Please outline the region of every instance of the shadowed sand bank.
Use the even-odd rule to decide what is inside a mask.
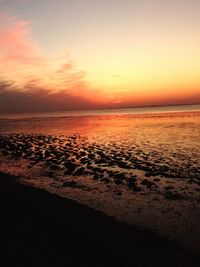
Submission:
[[[62,198],[51,194],[43,190],[33,188],[17,183],[16,177],[0,173],[0,195],[1,217],[1,242],[2,246],[0,260],[0,266],[109,266],[188,266],[199,266],[200,260],[199,255],[194,252],[180,248],[175,243],[168,240],[148,231],[144,231],[118,222],[108,217],[103,214],[71,200]]]

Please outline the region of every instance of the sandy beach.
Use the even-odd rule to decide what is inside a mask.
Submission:
[[[62,198],[42,190],[32,188],[18,183],[19,178],[0,173],[1,237],[1,242],[3,246],[1,249],[0,266],[98,266],[188,266],[199,266],[199,254],[181,248],[175,243],[148,231],[143,231],[135,227],[120,223],[108,217],[103,214],[71,200]]]

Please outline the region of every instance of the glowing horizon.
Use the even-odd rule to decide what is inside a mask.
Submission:
[[[87,0],[83,1],[78,0],[60,1],[18,0],[20,1],[2,0],[0,4],[0,97],[1,105],[0,112],[12,111],[13,105],[24,105],[24,111],[39,102],[38,110],[41,111],[43,103],[49,111],[54,110],[110,107],[200,103],[200,2],[193,0],[177,0],[161,3],[157,0],[125,1],[112,0],[106,1]],[[7,106],[5,109],[5,101],[7,101]]]

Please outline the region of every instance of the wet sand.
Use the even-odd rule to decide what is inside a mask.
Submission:
[[[21,176],[20,182],[35,187],[45,189],[60,196],[73,199],[119,220],[133,225],[137,225],[177,241],[186,248],[200,252],[200,229],[199,225],[200,211],[200,191],[198,155],[199,151],[197,147],[184,154],[174,146],[170,153],[156,145],[149,151],[148,142],[139,146],[135,140],[133,147],[127,144],[122,141],[113,138],[101,141],[99,136],[92,138],[79,134],[57,136],[37,134],[2,134],[0,138],[0,171]],[[141,141],[145,139],[143,135]],[[153,145],[153,139],[150,144]]]
[[[136,227],[126,225],[106,216],[102,213],[68,199],[64,199],[40,189],[32,188],[17,182],[19,178],[2,173],[0,173],[0,195],[1,217],[1,244],[3,245],[1,249],[0,266],[86,266],[177,266],[191,266],[199,266],[200,260],[198,253],[187,250],[181,248],[175,243],[148,231],[141,230]]]

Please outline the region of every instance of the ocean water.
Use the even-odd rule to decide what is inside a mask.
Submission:
[[[0,121],[0,170],[21,176],[21,182],[26,183],[75,200],[90,206],[122,221],[152,230],[176,240],[188,247],[200,251],[200,118],[200,104],[191,106],[178,106],[88,111],[66,112],[59,113],[2,115]]]
[[[108,109],[86,110],[64,111],[54,112],[32,113],[28,113],[6,114],[0,114],[0,119],[12,119],[23,118],[44,117],[69,117],[73,116],[74,117],[79,116],[77,117],[84,116],[106,115],[124,115],[147,114],[158,113],[179,112],[184,112],[199,111],[200,109],[200,105],[195,104],[197,105],[183,105],[161,106],[142,107],[128,108],[124,108]]]

